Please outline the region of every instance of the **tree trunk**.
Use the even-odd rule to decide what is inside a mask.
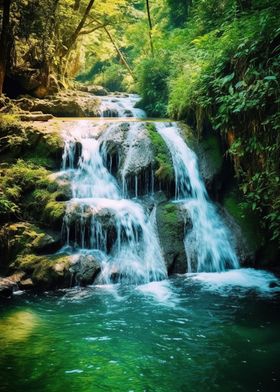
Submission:
[[[74,0],[73,10],[74,9],[76,11],[78,11],[80,7],[80,0]]]
[[[151,51],[152,57],[154,57],[154,51],[152,35],[152,26],[153,28],[152,24],[150,11],[149,0],[146,0],[146,6],[148,19],[149,25],[149,39]]]
[[[90,0],[83,16],[79,24],[74,32],[70,38],[67,44],[67,51],[66,49],[65,55],[67,55],[68,54],[75,43],[78,37],[80,32],[82,29],[91,10],[94,4],[95,0]]]
[[[135,78],[135,77],[129,65],[123,55],[113,38],[111,34],[105,25],[103,27],[110,40],[119,56],[122,62],[128,71],[130,75],[131,75],[134,80]]]
[[[6,69],[8,61],[9,47],[9,39],[10,17],[10,12],[11,0],[4,0],[3,9],[3,15],[2,28],[0,38],[0,95],[2,95],[4,82],[6,73]]]

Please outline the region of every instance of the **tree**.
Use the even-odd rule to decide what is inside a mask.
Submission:
[[[152,35],[152,27],[153,29],[151,17],[150,10],[149,0],[146,0],[146,7],[148,19],[149,27],[149,38],[151,50],[151,54],[153,58],[154,55],[154,51]]]
[[[0,38],[0,95],[2,95],[3,87],[4,82],[6,73],[6,69],[8,61],[10,45],[10,14],[11,0],[4,0],[2,4],[3,9],[3,13],[2,26]]]
[[[94,4],[95,0],[90,0],[82,17],[77,27],[71,36],[68,42],[67,43],[67,49],[65,53],[66,56],[70,51],[75,43],[79,35],[85,24],[87,18]]]

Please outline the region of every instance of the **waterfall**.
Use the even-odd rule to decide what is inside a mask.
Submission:
[[[101,272],[98,279],[99,283],[107,283],[119,281],[135,284],[146,283],[163,279],[167,274],[154,223],[154,210],[150,213],[139,203],[134,200],[124,198],[123,192],[114,176],[109,172],[104,163],[104,149],[101,144],[111,132],[117,131],[119,124],[110,124],[98,123],[93,127],[88,127],[88,122],[77,122],[76,127],[64,135],[65,143],[62,166],[62,170],[67,171],[71,179],[72,193],[72,199],[68,202],[63,224],[66,244],[76,252],[92,252],[96,258],[99,254],[99,260],[101,267]],[[76,159],[76,145],[81,146],[80,159]],[[135,126],[131,122],[129,134],[133,134]]]
[[[181,203],[192,222],[192,229],[186,234],[184,243],[188,262],[188,272],[217,272],[232,268],[238,268],[239,264],[234,250],[229,240],[229,234],[213,203],[209,200],[205,186],[199,174],[196,155],[185,143],[176,124],[156,123],[157,130],[164,140],[171,154],[175,173],[175,200]]]
[[[62,171],[71,180],[72,199],[68,201],[63,225],[64,241],[73,253],[90,254],[97,259],[101,269],[98,279],[98,283],[123,282],[139,284],[165,279],[167,273],[158,238],[156,220],[156,211],[154,194],[161,189],[161,183],[155,179],[153,149],[143,121],[145,113],[133,107],[138,97],[131,95],[125,96],[103,97],[101,110],[104,115],[135,117],[131,120],[83,120],[75,122],[75,126],[64,134],[65,144],[62,160]],[[175,176],[175,198],[174,203],[178,203],[185,214],[185,219],[192,222],[185,235],[184,242],[188,265],[188,272],[215,272],[238,267],[238,260],[229,238],[229,233],[222,220],[215,205],[211,202],[199,173],[196,155],[185,143],[176,124],[172,123],[156,122],[156,129],[165,142],[172,158]]]

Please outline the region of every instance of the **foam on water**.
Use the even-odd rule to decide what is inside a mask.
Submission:
[[[234,289],[241,289],[244,293],[249,290],[253,290],[262,295],[270,295],[274,293],[280,292],[280,280],[273,273],[262,270],[257,270],[250,268],[243,268],[223,272],[211,273],[187,274],[187,278],[202,284],[205,289],[212,291],[216,291],[220,293],[227,293]]]
[[[151,282],[137,287],[137,291],[149,297],[154,301],[162,305],[168,306],[169,307],[173,307],[179,304],[179,299],[174,291],[170,282],[171,281],[165,280],[161,280],[163,281]]]

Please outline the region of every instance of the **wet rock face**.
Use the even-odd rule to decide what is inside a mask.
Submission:
[[[212,135],[204,138],[199,142],[195,140],[192,134],[186,138],[188,139],[191,147],[197,155],[200,174],[205,184],[207,190],[212,199],[216,201],[221,201],[221,194],[224,183],[223,179],[225,175],[228,175],[226,166],[222,148],[221,141],[218,136]]]
[[[13,294],[14,288],[15,290],[16,285],[8,279],[6,278],[0,278],[0,300],[4,298],[11,298]]]
[[[241,228],[231,215],[227,212],[224,208],[220,207],[220,212],[226,224],[229,229],[231,243],[233,244],[239,261],[241,266],[247,266],[253,263],[254,257],[254,251],[250,247],[244,235]]]
[[[73,275],[76,284],[78,284],[82,286],[90,284],[92,284],[101,270],[100,263],[97,258],[92,255],[80,255],[75,263],[70,267],[70,271]]]
[[[157,208],[157,224],[160,242],[162,249],[167,269],[169,274],[180,273],[185,273],[187,270],[187,260],[184,247],[184,235],[191,223],[188,219],[184,219],[182,213],[177,205],[169,202],[162,202]]]
[[[136,188],[137,190],[137,196],[144,195],[152,191],[152,169],[154,165],[154,157],[153,146],[144,124],[123,123],[116,129],[115,127],[111,132],[109,128],[101,138],[101,149],[104,159],[104,163],[111,174],[113,174],[124,187],[128,195],[132,196],[136,196]]]

